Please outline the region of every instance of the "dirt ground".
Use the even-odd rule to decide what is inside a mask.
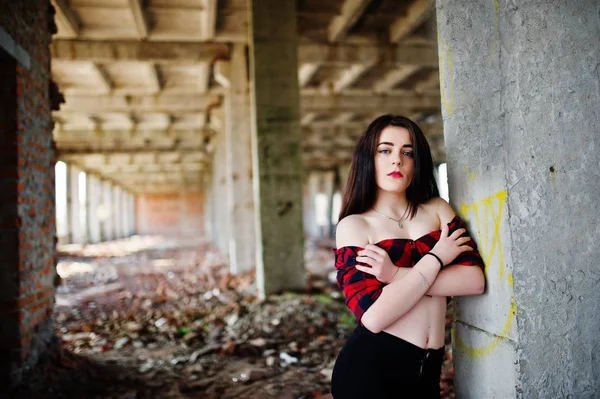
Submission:
[[[261,300],[255,296],[254,274],[233,276],[228,273],[227,260],[203,240],[152,236],[135,236],[127,239],[82,247],[61,247],[58,270],[63,280],[58,290],[53,314],[56,336],[51,350],[36,369],[27,374],[22,385],[1,397],[14,398],[166,398],[235,398],[274,399],[327,398],[334,360],[356,322],[346,307],[339,289],[328,276],[334,270],[330,242],[307,242],[306,258],[308,283],[306,293],[284,293]],[[451,352],[448,344],[441,388],[443,398],[453,398]]]

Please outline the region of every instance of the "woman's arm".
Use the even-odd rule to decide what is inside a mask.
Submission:
[[[483,272],[479,266],[450,265],[441,270],[438,274],[435,281],[427,291],[426,294],[432,296],[455,296],[478,295],[483,293],[485,288],[485,281]]]
[[[420,300],[430,287],[440,270],[440,263],[432,256],[425,256],[409,271],[400,278],[396,278],[389,284],[383,288],[381,293],[377,299],[366,311],[363,315],[361,320],[364,326],[372,332],[377,333],[381,331],[401,317],[411,309]]]
[[[467,239],[461,236],[465,233],[465,229],[460,228],[449,234],[449,224],[443,224],[439,240],[431,250],[436,256],[425,255],[405,274],[400,278],[394,278],[390,284],[383,288],[378,300],[365,312],[362,318],[362,324],[372,332],[377,333],[384,329],[408,312],[421,298],[427,292],[439,273],[442,266],[436,257],[445,265],[466,251],[470,251],[471,247],[464,244]]]
[[[427,295],[436,296],[453,296],[476,295],[483,293],[485,286],[485,277],[483,271],[484,266],[481,257],[478,252],[476,243],[471,240],[468,244],[474,250],[462,254],[454,260],[438,274],[435,281],[427,292]],[[437,211],[441,223],[448,223],[455,217],[455,213],[451,206],[443,199],[437,199]]]

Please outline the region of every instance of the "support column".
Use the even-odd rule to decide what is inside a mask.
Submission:
[[[79,176],[81,170],[73,165],[68,165],[68,199],[69,223],[70,243],[85,244],[85,228],[81,216],[81,207],[79,189],[80,191]]]
[[[128,197],[128,210],[129,216],[128,220],[129,224],[128,229],[128,234],[129,236],[137,234],[136,229],[136,217],[135,198],[135,194],[131,193],[130,193]]]
[[[442,110],[451,202],[468,221],[486,265],[487,287],[484,296],[462,297],[456,302],[457,312],[453,347],[456,393],[459,398],[522,398],[595,397],[600,391],[600,370],[596,348],[600,348],[600,318],[597,309],[600,298],[598,261],[600,257],[598,211],[600,207],[600,138],[599,45],[598,2],[594,0],[567,2],[556,0],[525,2],[492,2],[480,0],[456,0],[437,3]]]
[[[113,211],[112,214],[113,220],[114,238],[118,239],[122,238],[121,232],[119,227],[121,222],[122,213],[120,197],[121,197],[121,187],[117,186],[118,185],[113,185],[112,194],[111,206]]]
[[[257,218],[257,287],[261,296],[287,289],[305,289],[305,284],[302,206],[302,183],[301,134],[299,120],[299,90],[297,76],[297,34],[295,2],[275,0],[251,0],[249,17],[251,80],[253,84],[251,92],[252,112],[254,201]]]
[[[90,174],[88,174],[86,187],[87,191],[87,202],[88,206],[87,213],[88,242],[93,243],[97,243],[101,241],[100,221],[98,215],[98,209],[101,198],[101,187],[98,177]]]
[[[317,222],[316,207],[316,195],[318,194],[319,180],[318,172],[314,171],[306,173],[306,178],[303,185],[303,219],[304,233],[306,237],[312,237],[310,238],[318,237],[319,233]]]
[[[213,157],[213,203],[214,207],[213,220],[214,243],[221,252],[228,253],[229,249],[229,237],[228,233],[229,227],[229,218],[227,194],[227,178],[226,155],[226,145],[224,132],[220,131],[215,137],[215,151]]]
[[[230,87],[225,100],[225,111],[226,123],[225,130],[227,153],[227,193],[229,213],[229,246],[230,268],[232,273],[238,273],[252,270],[256,263],[256,245],[254,203],[252,181],[252,159],[250,105],[246,48],[245,44],[234,44],[231,56],[229,81]]]
[[[103,189],[102,202],[102,241],[109,241],[115,239],[114,233],[114,229],[113,224],[114,217],[112,216],[113,212],[112,201],[112,183],[108,181],[104,181],[102,189]]]
[[[320,237],[331,237],[331,230],[332,226],[331,215],[331,211],[333,199],[334,189],[335,171],[322,171],[321,174],[321,188],[320,192],[324,195],[325,204],[324,208],[324,224],[320,228]]]
[[[213,202],[214,204],[214,200],[213,175],[212,170],[207,170],[203,176],[203,184],[204,206],[203,213],[204,211],[204,229],[205,235],[210,242],[216,242],[214,228],[213,229],[214,211],[215,213]]]

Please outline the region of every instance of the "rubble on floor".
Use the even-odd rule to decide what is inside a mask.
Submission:
[[[268,399],[328,398],[331,373],[336,356],[357,322],[346,308],[338,287],[326,278],[332,267],[332,254],[326,245],[307,244],[307,265],[309,284],[305,293],[285,293],[262,300],[254,296],[254,273],[237,276],[228,274],[226,259],[205,242],[193,239],[171,241],[136,237],[117,243],[106,243],[61,253],[59,268],[63,279],[58,291],[54,314],[57,339],[55,347],[10,398],[243,398]],[[442,385],[443,398],[453,398],[451,356],[448,350]]]

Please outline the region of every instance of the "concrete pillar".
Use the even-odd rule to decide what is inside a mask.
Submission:
[[[121,232],[119,227],[120,225],[122,215],[121,200],[120,202],[121,192],[121,187],[113,184],[112,193],[112,197],[111,206],[113,211],[112,214],[113,221],[114,237],[117,239],[122,238]]]
[[[128,198],[128,200],[129,220],[128,235],[134,235],[137,233],[135,228],[136,224],[136,212],[135,201],[136,199],[135,194],[131,193]]]
[[[86,187],[87,191],[87,205],[88,203],[87,216],[88,240],[91,243],[97,243],[101,241],[101,228],[98,211],[101,200],[101,185],[98,177],[90,174],[88,174]]]
[[[494,2],[479,0],[456,0],[437,3],[442,106],[451,202],[468,221],[486,264],[487,287],[485,295],[458,299],[453,349],[457,398],[595,398],[600,392],[600,370],[597,350],[600,346],[600,315],[597,310],[600,299],[598,261],[600,257],[598,211],[600,207],[600,135],[600,93],[598,89],[600,50],[597,0],[562,1]]]
[[[316,195],[318,194],[319,184],[319,179],[318,172],[313,171],[306,174],[303,186],[303,223],[305,236],[310,237],[318,237],[319,233],[317,222],[316,209]]]
[[[115,239],[114,230],[114,222],[112,202],[112,183],[108,181],[103,181],[102,207],[101,205],[102,213],[102,241],[109,241]]]
[[[252,179],[252,154],[250,121],[250,105],[246,48],[245,44],[234,44],[230,62],[230,87],[225,99],[225,113],[226,119],[225,130],[227,157],[227,192],[229,212],[229,249],[230,267],[232,274],[252,270],[256,263],[256,251],[255,218]]]
[[[332,224],[331,219],[331,215],[334,190],[335,176],[335,171],[324,171],[320,173],[321,180],[320,193],[322,193],[325,201],[324,213],[323,217],[324,217],[323,223],[320,227],[320,237],[331,237]]]
[[[228,253],[229,249],[229,216],[227,192],[227,171],[225,134],[221,131],[215,137],[215,151],[213,155],[213,183],[212,181],[213,188],[212,192],[213,196],[213,219],[212,223],[214,236],[213,242],[221,252]]]
[[[213,202],[213,173],[209,168],[202,177],[203,179],[204,209],[204,229],[205,235],[210,242],[215,242],[215,234],[213,230],[214,209]]]
[[[68,199],[69,221],[70,243],[85,244],[86,239],[85,222],[82,218],[83,214],[81,209],[83,205],[80,200],[80,183],[79,175],[82,171],[74,165],[68,165]]]
[[[305,289],[302,205],[302,183],[301,134],[299,120],[299,90],[297,76],[297,35],[295,2],[275,0],[250,0],[249,20],[251,80],[253,84],[251,92],[252,113],[254,202],[257,216],[257,285],[260,295],[264,296],[285,289]]]

